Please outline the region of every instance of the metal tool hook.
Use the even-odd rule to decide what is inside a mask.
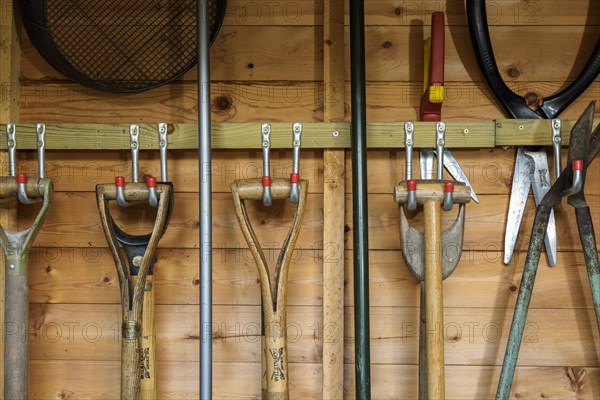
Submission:
[[[38,161],[38,178],[45,178],[45,124],[39,122],[36,126],[37,139]]]
[[[116,178],[115,176],[116,196],[116,200],[119,206],[124,207],[130,206],[133,203],[126,201],[124,191],[125,182],[125,178],[122,176],[117,176]]]
[[[16,128],[15,124],[10,123],[6,125],[7,143],[8,152],[9,158],[9,166],[8,164],[9,172],[9,176],[14,177],[16,173]]]
[[[299,164],[301,141],[302,127],[302,123],[293,123],[293,139],[292,143],[293,149],[293,155],[292,172],[290,176],[291,191],[290,192],[290,202],[297,204],[299,201],[299,193],[298,184],[300,179],[299,170]]]
[[[262,147],[263,151],[263,174],[262,178],[263,194],[263,203],[265,206],[269,206],[272,204],[272,200],[271,189],[272,181],[270,173],[270,134],[271,128],[270,124],[266,123],[261,126]]]
[[[137,184],[139,180],[138,168],[139,169],[139,125],[130,125],[130,145],[132,156],[132,181]]]
[[[165,123],[159,123],[158,126],[159,148],[160,154],[160,164],[161,178],[161,182],[168,182],[167,154],[168,142],[168,125]]]
[[[437,161],[437,180],[443,180],[443,171],[444,167],[443,160],[444,156],[445,136],[445,131],[446,127],[444,122],[436,122],[436,133]]]
[[[561,150],[562,141],[561,126],[561,120],[557,118],[551,120],[552,126],[552,137],[554,160],[554,165],[555,181],[559,177],[562,169]]]
[[[407,209],[411,211],[415,211],[417,207],[416,190],[416,182],[412,178],[412,156],[414,141],[414,124],[411,122],[406,122],[404,126],[405,132],[405,139],[406,161],[406,177],[408,192],[407,205]]]
[[[583,178],[584,160],[574,160],[572,164],[573,175],[573,179],[571,191],[570,195],[576,194],[582,190],[583,186]]]
[[[157,207],[159,203],[159,199],[156,188],[156,178],[152,177],[146,177],[146,182],[148,190],[148,198],[149,202],[152,207]]]

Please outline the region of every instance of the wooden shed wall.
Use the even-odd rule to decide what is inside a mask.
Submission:
[[[99,225],[93,193],[96,183],[111,182],[115,174],[128,172],[128,152],[52,151],[47,153],[48,175],[56,184],[55,204],[31,255],[30,286],[31,398],[36,399],[107,399],[119,397],[119,302],[116,272]],[[480,205],[468,205],[463,257],[460,266],[444,283],[447,391],[448,399],[486,399],[494,397],[534,211],[529,203],[513,263],[504,267],[501,252],[514,158],[514,148],[455,151],[479,195]],[[306,0],[255,1],[230,0],[225,23],[211,51],[212,83],[211,105],[214,122],[306,122],[323,120],[323,100],[335,95],[338,88],[323,85],[323,2]],[[417,120],[422,78],[422,39],[428,32],[431,11],[446,10],[446,100],[443,107],[444,120],[488,120],[505,117],[482,82],[469,42],[463,1],[366,0],[367,86],[369,122]],[[556,209],[559,238],[559,266],[547,269],[544,258],[538,275],[513,390],[514,398],[600,399],[600,343],[574,220],[568,206]],[[214,392],[217,399],[260,398],[260,299],[258,275],[234,216],[228,185],[235,179],[259,176],[262,155],[255,151],[216,151],[213,156],[214,280]],[[400,251],[396,206],[390,195],[394,184],[403,176],[404,154],[401,150],[369,151],[369,205],[372,379],[373,399],[404,399],[416,397],[418,284],[404,266]],[[160,399],[198,399],[198,342],[205,334],[199,325],[197,152],[179,151],[170,153],[170,174],[176,189],[174,216],[159,249],[155,279]],[[489,20],[499,66],[508,84],[520,94],[535,92],[548,96],[574,78],[592,50],[600,30],[600,4],[591,0],[499,1],[489,2]],[[194,123],[197,117],[195,71],[176,82],[142,94],[126,95],[99,93],[68,82],[44,62],[22,32],[18,97],[20,102],[6,118],[18,118],[21,123]],[[323,251],[323,150],[302,151],[302,176],[311,181],[308,208],[289,278],[290,371],[291,399],[316,399],[322,396],[322,343],[335,332],[323,328],[322,293],[323,260],[329,256],[327,246]],[[353,378],[351,162],[347,151],[346,176],[345,386],[345,398],[353,398]],[[272,262],[288,228],[292,209],[287,203],[264,210],[255,206],[250,209]],[[600,163],[593,165],[587,188],[596,226],[600,226]],[[590,100],[600,99],[598,79],[561,117],[576,118]],[[275,151],[272,175],[282,177],[290,173],[291,152]],[[140,162],[144,173],[158,173],[158,154],[143,153]],[[18,210],[18,226],[26,227],[35,214],[23,206]],[[35,170],[35,154],[20,153],[26,170]],[[125,222],[141,229],[147,226],[123,214]],[[346,89],[346,120],[351,115]]]

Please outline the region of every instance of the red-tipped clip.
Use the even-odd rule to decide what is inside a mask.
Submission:
[[[293,173],[291,174],[290,175],[290,182],[291,184],[295,184],[299,183],[300,179],[300,175],[297,173]]]
[[[272,186],[272,180],[271,176],[263,176],[262,179],[262,186],[264,187],[268,187]]]
[[[453,203],[453,192],[455,187],[455,183],[451,181],[444,183],[444,195],[443,199],[442,208],[443,210],[448,211],[452,209]]]
[[[119,176],[115,177],[115,183],[116,187],[124,187],[125,183],[125,178],[122,176]]]
[[[572,190],[572,194],[578,193],[582,190],[583,186],[583,174],[584,164],[583,160],[574,160],[572,164],[573,174]]]
[[[147,177],[146,179],[146,183],[148,188],[156,188],[156,184],[157,182],[155,177]]]
[[[444,192],[448,193],[449,192],[453,192],[454,190],[455,185],[454,182],[445,182],[444,185]]]
[[[25,184],[27,180],[27,178],[26,174],[22,173],[17,173],[19,174],[16,174],[17,183],[20,184]]]
[[[407,206],[408,210],[412,211],[416,210],[417,206],[417,202],[416,193],[417,182],[415,180],[409,179],[411,180],[407,180],[407,191],[408,189]]]

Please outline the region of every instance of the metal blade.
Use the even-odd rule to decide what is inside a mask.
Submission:
[[[513,254],[520,225],[527,200],[530,184],[530,177],[533,172],[534,165],[524,154],[524,149],[520,146],[517,150],[509,207],[507,218],[505,237],[504,258],[504,263],[509,264]]]
[[[534,151],[528,150],[524,150],[524,155],[532,161],[533,165],[533,172],[530,178],[536,206],[538,206],[551,187],[550,180],[550,174],[547,156],[545,150]],[[544,241],[548,258],[549,266],[555,266],[557,261],[557,241],[555,220],[553,211],[551,211],[546,234]]]
[[[444,151],[443,163],[446,169],[453,178],[457,181],[465,183],[471,190],[471,197],[476,203],[480,203],[479,202],[478,198],[468,178],[461,168],[457,160],[452,154],[450,150],[446,149]],[[435,153],[437,156],[437,151]]]
[[[435,170],[434,167],[434,157],[435,151],[432,149],[420,149],[420,159],[421,179],[433,179],[433,175]]]

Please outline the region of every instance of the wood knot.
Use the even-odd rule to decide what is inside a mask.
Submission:
[[[227,96],[223,95],[224,96],[219,96],[215,98],[214,103],[214,108],[218,111],[223,112],[227,111],[231,108],[232,104],[232,103],[231,99]]]
[[[511,285],[509,288],[510,291],[513,292],[517,291],[517,289],[518,289],[516,285]]]
[[[395,8],[394,12],[396,16],[400,16],[402,12],[401,8],[397,7],[398,8]]]
[[[383,48],[387,49],[391,47],[392,45],[393,44],[389,41],[385,41],[382,45]]]
[[[110,278],[107,276],[106,276],[102,279],[103,283],[107,284],[110,283]]]
[[[254,68],[254,64],[252,63],[248,63],[247,66],[248,69],[252,69]]]
[[[535,111],[540,107],[543,105],[543,100],[542,96],[534,92],[530,92],[526,94],[525,94],[524,98],[526,106],[532,110]]]
[[[190,222],[190,228],[195,230],[199,229],[199,224],[200,226],[199,220],[194,220]]]
[[[200,283],[200,279],[198,278],[194,278],[192,282],[194,286],[198,286]]]
[[[52,272],[53,269],[52,268],[49,264],[45,269],[45,272],[48,273]]]
[[[333,43],[331,39],[326,39],[324,43],[327,46],[332,46],[332,42]]]
[[[344,232],[346,233],[350,231],[351,229],[351,227],[347,224],[345,224],[344,227]]]
[[[56,398],[62,400],[69,399],[72,397],[73,393],[72,391],[64,390],[58,393],[57,392]]]
[[[520,71],[519,70],[516,66],[512,65],[507,68],[507,74],[512,78],[516,78],[520,75]]]

